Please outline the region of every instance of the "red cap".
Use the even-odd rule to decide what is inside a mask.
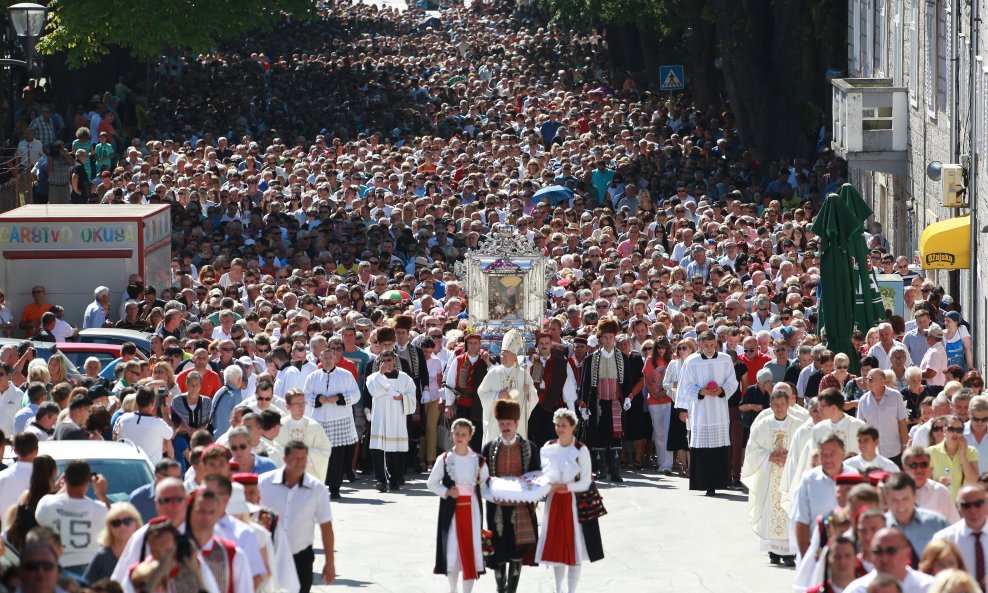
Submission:
[[[253,473],[245,472],[234,473],[231,479],[232,482],[247,485],[256,485],[258,482],[258,475]]]
[[[891,475],[890,472],[884,471],[875,471],[868,474],[868,479],[871,484],[872,485],[877,487],[878,484],[886,479]]]
[[[837,485],[851,485],[864,483],[865,477],[858,473],[854,472],[847,472],[836,475],[835,481]]]

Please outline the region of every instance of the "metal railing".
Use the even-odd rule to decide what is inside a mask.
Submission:
[[[33,178],[31,174],[18,168],[16,153],[13,149],[0,149],[0,213],[9,211],[25,204],[31,203]]]

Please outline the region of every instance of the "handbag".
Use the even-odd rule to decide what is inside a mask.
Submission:
[[[603,504],[603,500],[595,481],[591,481],[590,487],[585,492],[579,492],[575,493],[577,506],[578,518],[581,523],[593,521],[606,514],[607,511]]]
[[[442,414],[440,421],[437,427],[436,438],[437,445],[440,451],[444,452],[449,450],[453,447],[453,442],[450,429],[451,421],[445,414]]]

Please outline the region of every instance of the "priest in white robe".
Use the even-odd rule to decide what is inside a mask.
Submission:
[[[748,509],[752,528],[761,539],[761,550],[767,551],[773,564],[778,564],[782,561],[789,562],[792,554],[789,538],[789,513],[782,507],[780,486],[791,437],[800,424],[798,418],[789,413],[788,393],[777,389],[771,394],[770,401],[771,416],[764,416],[755,421],[751,427],[740,479],[749,490]]]
[[[413,414],[416,408],[416,388],[413,378],[398,369],[398,355],[392,349],[379,353],[377,360],[380,370],[371,374],[365,382],[372,401],[369,447],[378,491],[398,490],[404,474],[405,457],[409,449],[409,441],[407,427],[407,416]]]
[[[802,455],[795,453],[803,451],[806,444],[812,441],[812,432],[815,425],[823,420],[816,397],[809,399],[806,406],[811,417],[799,426],[791,438],[789,450],[795,452],[787,457],[780,487],[782,494],[782,505],[788,512],[791,500],[798,486],[803,473],[812,467],[812,456],[804,461]]]
[[[689,411],[681,413],[690,431],[691,469],[690,474],[690,490],[704,490],[707,496],[714,496],[716,490],[726,488],[730,482],[729,452],[730,446],[730,412],[727,399],[737,391],[738,383],[731,357],[722,352],[715,334],[708,330],[699,335],[701,351],[688,357],[682,366],[676,404]]]
[[[326,480],[328,465],[332,450],[332,446],[326,433],[321,425],[304,414],[306,406],[304,393],[300,390],[294,389],[286,393],[286,406],[290,414],[281,418],[281,428],[274,442],[283,448],[290,441],[296,440],[305,443],[308,448],[308,458],[306,471],[323,484]]]
[[[495,402],[500,399],[509,399],[519,404],[521,411],[521,419],[516,432],[523,438],[528,439],[528,420],[534,407],[539,403],[538,395],[533,379],[526,369],[521,366],[520,362],[526,359],[526,347],[523,335],[516,330],[510,330],[504,336],[501,347],[500,364],[495,365],[487,372],[478,389],[478,395],[483,407],[482,417],[484,442],[488,442],[498,437],[500,430],[493,412]]]

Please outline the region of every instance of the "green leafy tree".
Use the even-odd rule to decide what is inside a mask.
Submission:
[[[196,52],[208,51],[219,41],[268,27],[290,14],[297,18],[312,18],[315,14],[314,2],[306,0],[101,0],[94,2],[75,0],[52,0],[48,3],[49,20],[45,35],[39,42],[39,51],[49,54],[64,51],[70,66],[77,67],[97,61],[107,54],[110,46],[120,46],[139,58],[148,58],[160,55],[169,47],[189,48]]]

